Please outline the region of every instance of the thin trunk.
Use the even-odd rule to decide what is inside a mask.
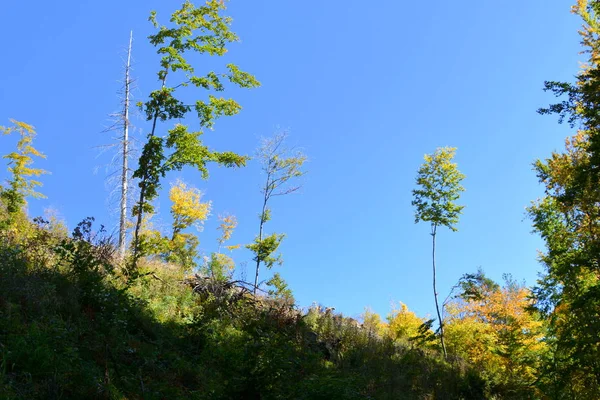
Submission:
[[[258,242],[260,243],[262,241],[263,229],[266,207],[268,199],[267,192],[265,188],[265,195],[263,203],[259,232]],[[256,296],[258,282],[260,263],[261,261],[259,257],[259,252],[257,252],[255,278],[253,294]]]
[[[119,249],[122,259],[125,255],[127,207],[128,185],[128,173],[129,129],[129,116],[130,94],[130,73],[132,42],[132,32],[131,30],[127,56],[127,62],[125,72],[125,98],[123,116],[123,127],[122,150],[123,163],[122,167],[121,186],[120,218],[119,237]]]
[[[140,193],[138,203],[138,212],[133,242],[133,260],[132,267],[134,271],[137,269],[137,262],[140,256],[139,251],[139,235],[141,228],[143,217],[143,205],[145,200],[146,184],[148,177],[147,171],[144,171],[144,175],[141,180],[140,185]],[[150,139],[155,135],[155,131],[159,114],[159,110],[156,110],[153,120],[152,129],[149,135]],[[165,67],[165,73],[162,80],[162,88],[166,87],[166,80],[168,72],[169,66],[168,64],[166,69]]]
[[[436,237],[437,225],[433,225],[432,230],[432,255],[433,277],[433,287],[436,309],[439,322],[440,330],[440,337],[443,354],[445,359],[447,358],[447,354],[444,339],[443,321],[442,319],[438,302],[438,295],[436,287],[436,272],[435,255]]]
[[[139,207],[134,235],[133,254],[133,270],[135,270],[137,266],[137,261],[139,257],[139,233],[141,228],[142,222],[142,206],[144,202],[145,198],[145,185],[147,177],[145,175],[140,184],[140,194],[138,202]]]
[[[133,260],[133,269],[135,270],[137,266],[137,262],[139,257],[139,235],[141,228],[143,217],[143,205],[145,200],[146,182],[148,178],[146,170],[142,179],[140,183],[140,193],[138,203],[138,212],[135,230],[134,237],[134,244],[133,249],[134,253]],[[154,136],[154,133],[158,117],[158,113],[156,113],[153,122],[153,127],[150,136]]]

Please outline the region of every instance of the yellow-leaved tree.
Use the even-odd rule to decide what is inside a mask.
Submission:
[[[463,291],[448,304],[447,309],[449,316],[446,323],[447,346],[450,353],[466,359],[480,370],[483,376],[498,385],[510,386],[521,391],[528,388],[533,390],[541,360],[546,350],[543,324],[536,314],[529,311],[532,305],[530,290],[523,285],[517,283],[509,276],[505,276],[505,284],[501,287],[480,272],[473,274],[467,274],[461,279],[460,286]]]
[[[166,258],[168,262],[173,262],[182,266],[187,270],[197,266],[195,260],[198,255],[197,247],[199,243],[196,233],[183,232],[191,227],[195,227],[197,231],[201,231],[204,221],[206,221],[210,213],[211,206],[211,202],[202,202],[202,192],[198,189],[192,187],[188,187],[183,181],[177,181],[172,187],[169,193],[169,197],[172,203],[171,210],[172,220],[172,234],[169,248],[169,252]]]
[[[405,303],[400,302],[396,308],[395,306],[387,317],[388,323],[388,334],[395,342],[408,343],[420,334],[420,329],[425,321],[413,312],[409,310]]]
[[[8,217],[8,223],[13,224],[17,216],[23,213],[27,197],[44,198],[42,194],[36,191],[36,187],[41,186],[41,182],[34,178],[49,173],[42,169],[32,167],[31,165],[34,161],[34,157],[45,158],[43,154],[33,147],[32,142],[36,135],[34,127],[26,123],[14,120],[11,120],[13,126],[9,127],[4,127],[0,126],[0,132],[4,135],[10,135],[16,133],[19,137],[16,150],[2,157],[9,160],[8,169],[12,176],[7,182],[8,186],[6,188],[0,187],[0,197],[6,209]]]
[[[189,186],[182,181],[178,180],[172,186],[169,193],[169,197],[171,201],[172,230],[170,236],[165,236],[158,230],[153,228],[146,222],[140,236],[140,245],[144,247],[145,254],[152,255],[159,255],[166,261],[180,266],[186,271],[197,267],[196,260],[198,256],[197,248],[199,241],[195,233],[187,231],[190,227],[195,227],[197,231],[202,230],[203,224],[210,214],[211,202],[202,202],[202,191]]]

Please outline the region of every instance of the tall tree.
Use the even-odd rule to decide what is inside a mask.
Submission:
[[[124,79],[118,92],[120,103],[119,110],[110,114],[112,124],[104,132],[115,133],[111,143],[100,146],[103,152],[107,150],[114,151],[110,162],[107,166],[108,174],[107,182],[111,189],[110,196],[112,201],[113,196],[117,198],[119,219],[118,238],[118,249],[120,257],[124,259],[126,251],[128,220],[128,211],[130,207],[130,201],[133,196],[131,189],[132,183],[132,170],[130,166],[130,160],[133,155],[132,142],[130,135],[132,126],[130,118],[130,109],[132,93],[135,88],[135,81],[132,76],[132,55],[133,33],[131,30],[123,64],[123,71]]]
[[[539,256],[546,269],[534,290],[538,309],[548,317],[550,328],[549,342],[554,351],[544,378],[550,385],[546,390],[568,394],[576,398],[600,398],[600,318],[600,190],[596,182],[597,174],[592,165],[591,140],[589,131],[580,131],[577,135],[566,140],[566,149],[564,153],[553,153],[550,159],[536,162],[535,166],[539,179],[546,187],[546,195],[528,209],[535,231],[542,235],[547,251]]]
[[[264,235],[264,226],[271,218],[270,202],[273,197],[287,195],[295,192],[301,187],[293,182],[305,173],[302,169],[307,157],[301,152],[286,148],[285,141],[288,133],[282,132],[271,138],[265,139],[258,150],[257,154],[262,166],[262,170],[265,175],[265,182],[261,189],[262,199],[262,208],[259,217],[259,232],[253,243],[245,246],[255,254],[254,260],[256,264],[254,286],[254,294],[256,294],[261,263],[269,269],[276,263],[281,261],[279,257],[274,255],[283,239],[284,235],[274,233],[268,236]],[[276,281],[282,280],[277,275]]]
[[[133,240],[133,274],[141,254],[140,232],[144,213],[153,211],[152,201],[158,196],[161,180],[169,171],[180,170],[186,166],[192,166],[201,172],[203,179],[208,177],[207,163],[213,162],[230,167],[245,165],[247,158],[232,152],[217,152],[204,145],[201,139],[202,129],[212,129],[217,118],[237,114],[242,108],[235,100],[218,97],[212,93],[225,91],[224,79],[241,88],[251,88],[259,86],[259,82],[251,75],[242,71],[234,64],[227,64],[225,73],[209,72],[205,75],[197,75],[194,68],[184,57],[188,51],[203,55],[223,56],[229,43],[238,41],[238,36],[229,29],[231,19],[220,14],[225,8],[224,2],[217,0],[207,0],[203,6],[196,6],[189,0],[184,2],[181,8],[172,14],[170,27],[158,23],[156,13],[152,12],[149,19],[159,31],[149,37],[151,44],[157,47],[157,53],[162,56],[158,73],[160,88],[150,93],[149,100],[139,106],[152,126],[138,162],[138,167],[132,176],[139,179],[139,198],[132,211],[137,218]],[[160,137],[157,123],[182,119],[192,111],[196,112],[200,125],[200,131],[190,131],[187,126],[178,123]],[[193,106],[174,96],[179,90],[189,86],[205,89],[209,92],[208,100],[197,100]],[[167,76],[181,76],[176,84],[167,86]]]
[[[127,59],[125,67],[124,96],[124,100],[122,118],[123,133],[121,142],[122,144],[122,158],[121,181],[119,230],[119,250],[121,257],[125,257],[127,222],[127,204],[129,177],[129,151],[130,147],[129,138],[129,128],[130,122],[129,118],[130,98],[132,80],[131,79],[131,56],[133,36],[133,32],[131,30],[127,54]]]
[[[119,91],[120,104],[120,108],[117,112],[110,114],[112,123],[104,132],[115,132],[114,142],[107,145],[100,146],[103,150],[116,150],[108,167],[111,169],[108,180],[111,187],[111,196],[114,195],[118,196],[119,224],[118,247],[121,258],[125,256],[126,247],[127,227],[128,201],[131,195],[130,188],[132,177],[132,171],[129,165],[131,155],[131,147],[130,130],[131,126],[130,115],[131,94],[134,87],[134,80],[132,77],[132,68],[131,64],[132,56],[133,33],[131,30],[124,62],[124,79],[121,87]]]
[[[573,398],[600,398],[600,271],[600,96],[600,0],[579,0],[572,10],[583,19],[583,27],[580,31],[581,43],[588,58],[573,83],[549,81],[545,83],[545,88],[564,100],[537,111],[543,114],[558,114],[560,123],[566,120],[573,126],[578,125],[579,131],[572,137],[567,139],[564,152],[553,152],[550,158],[536,161],[534,166],[540,181],[545,186],[545,196],[533,204],[529,209],[534,228],[545,241],[546,251],[539,257],[546,268],[534,291],[538,308],[549,317],[550,332],[548,341],[553,350],[544,378],[547,394]]]
[[[456,148],[444,147],[438,149],[432,154],[428,154],[423,157],[425,161],[418,171],[416,182],[418,188],[413,190],[413,198],[412,205],[416,207],[415,216],[415,223],[422,221],[431,223],[432,249],[433,288],[436,308],[439,324],[441,346],[445,358],[447,355],[444,339],[444,333],[443,322],[439,306],[436,282],[436,265],[435,252],[437,229],[444,226],[453,231],[457,231],[456,225],[464,207],[455,203],[464,189],[461,183],[465,176],[457,169],[457,164],[452,162],[455,154]]]
[[[42,169],[30,167],[36,157],[44,158],[46,156],[33,147],[32,142],[36,135],[34,127],[26,123],[14,120],[11,120],[13,126],[9,127],[4,127],[0,126],[0,132],[4,135],[9,135],[15,133],[20,136],[17,145],[17,150],[3,156],[4,159],[8,159],[9,171],[12,176],[8,182],[8,188],[1,188],[0,196],[4,203],[8,213],[9,221],[16,215],[22,212],[23,208],[26,204],[26,198],[30,196],[36,198],[44,198],[42,194],[36,191],[36,187],[41,186],[41,182],[34,178],[49,173]]]

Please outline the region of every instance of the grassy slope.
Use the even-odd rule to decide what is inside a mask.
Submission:
[[[461,363],[443,363],[436,352],[399,345],[371,335],[348,319],[314,309],[305,316],[285,302],[266,299],[257,303],[247,297],[237,298],[232,290],[217,298],[210,294],[198,295],[184,282],[182,273],[165,265],[146,266],[153,273],[140,278],[128,287],[110,263],[110,248],[101,241],[83,236],[74,241],[47,228],[31,229],[27,235],[2,238],[0,246],[0,399],[77,399],[81,398],[122,399],[359,399],[484,398],[483,381]]]

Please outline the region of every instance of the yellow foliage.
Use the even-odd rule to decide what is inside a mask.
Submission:
[[[234,260],[230,257],[224,254],[220,253],[216,253],[214,254],[215,260],[222,269],[231,271],[235,269],[235,264]]]
[[[218,240],[219,245],[221,245],[225,242],[231,238],[233,231],[237,226],[237,218],[233,215],[223,215],[225,216],[219,215],[220,224],[217,229],[222,231],[221,237]],[[240,246],[226,246],[231,250]]]
[[[370,308],[365,308],[365,312],[360,316],[363,321],[363,328],[368,330],[369,334],[379,336],[383,336],[387,329],[387,324],[381,320],[381,318],[378,314],[373,312]]]
[[[389,324],[388,328],[388,332],[391,338],[396,341],[400,340],[405,341],[418,335],[419,327],[424,323],[423,319],[418,317],[414,312],[410,311],[404,303],[400,302],[398,308],[394,307],[387,318]]]
[[[207,219],[210,213],[211,206],[211,202],[201,202],[202,192],[195,188],[188,188],[186,184],[181,181],[177,181],[172,187],[169,193],[169,197],[172,203],[171,212],[173,216],[173,226],[174,236],[182,230],[194,225],[199,229],[203,222]]]
[[[34,127],[26,123],[10,119],[13,127],[4,127],[0,126],[0,132],[4,135],[8,135],[15,132],[20,136],[17,146],[17,151],[7,154],[2,157],[9,160],[9,171],[12,173],[13,177],[10,183],[11,189],[18,198],[12,201],[20,204],[13,204],[13,206],[25,205],[25,197],[29,196],[37,198],[45,198],[42,194],[35,191],[35,187],[41,186],[41,182],[30,178],[37,177],[48,173],[46,170],[30,167],[33,162],[33,157],[45,158],[45,155],[40,152],[31,145],[36,135]]]
[[[547,347],[543,340],[542,322],[527,311],[527,307],[530,306],[529,289],[513,285],[507,285],[507,287],[484,291],[482,298],[466,300],[459,299],[451,303],[447,308],[450,315],[445,324],[446,343],[449,351],[466,359],[472,364],[480,367],[484,373],[490,374],[501,380],[518,377],[519,381],[534,382],[536,377],[536,361],[523,362],[526,360],[538,360]]]

